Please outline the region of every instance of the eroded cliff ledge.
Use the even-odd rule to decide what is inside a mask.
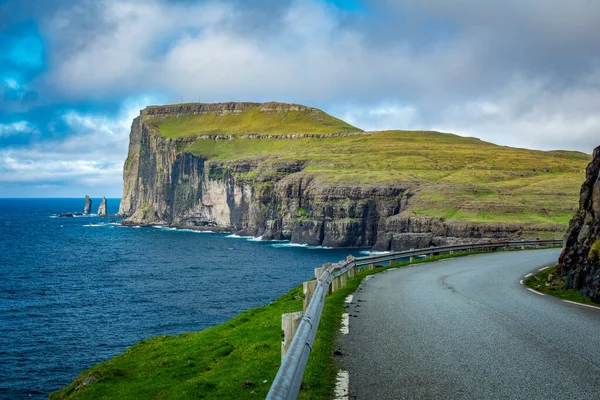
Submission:
[[[570,223],[569,229],[565,238],[565,247],[559,259],[559,269],[566,278],[565,289],[575,289],[580,290],[581,294],[590,297],[594,301],[600,303],[600,146],[593,152],[593,159],[586,170],[586,178],[581,188],[579,207]]]
[[[475,139],[440,133],[398,131],[367,133],[312,107],[281,103],[220,103],[216,104],[187,104],[146,108],[132,123],[129,152],[124,168],[124,191],[119,213],[127,217],[125,223],[230,231],[271,239],[289,239],[295,242],[334,247],[373,247],[377,250],[400,249],[459,242],[540,237],[560,237],[566,228],[564,215],[572,215],[577,201],[570,190],[580,178],[589,156],[570,152],[539,152],[501,147]],[[551,197],[560,201],[552,206],[549,201]]]

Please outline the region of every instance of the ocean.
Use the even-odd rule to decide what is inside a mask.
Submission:
[[[268,242],[221,233],[209,233],[154,227],[122,227],[117,219],[94,216],[56,217],[58,213],[83,211],[84,199],[0,199],[0,398],[15,399],[46,398],[49,393],[68,385],[81,371],[120,352],[141,340],[156,335],[170,335],[199,330],[221,323],[249,308],[265,305],[312,276],[314,268],[325,262],[341,260],[349,254],[361,255],[360,250],[312,248],[283,242]],[[118,212],[119,199],[108,199],[108,213]],[[94,198],[92,211],[97,209],[101,199]]]

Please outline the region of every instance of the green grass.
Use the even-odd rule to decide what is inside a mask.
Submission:
[[[187,333],[176,336],[159,336],[140,342],[118,355],[85,371],[63,390],[51,394],[50,399],[226,399],[265,398],[280,365],[281,333],[281,314],[302,310],[302,287],[297,287],[269,305],[249,310],[223,324],[195,333]],[[332,394],[337,368],[332,359],[334,340],[340,325],[345,297],[354,291],[360,282],[360,277],[348,281],[348,286],[328,297],[324,309],[319,331],[305,375],[300,398],[305,399],[322,398]],[[89,376],[98,379],[82,389],[76,388]],[[244,387],[245,381],[252,381],[252,386]]]
[[[533,289],[542,293],[554,296],[561,299],[567,300],[590,305],[599,305],[595,303],[588,297],[581,295],[578,290],[572,289],[564,290],[563,288],[566,278],[560,275],[556,266],[543,270],[524,281],[525,285]],[[549,274],[553,276],[553,278],[549,283],[548,278]]]
[[[187,150],[207,159],[225,163],[245,159],[259,159],[263,170],[269,170],[269,165],[281,160],[288,161],[299,160],[305,163],[303,171],[297,174],[311,175],[320,182],[358,185],[389,184],[403,184],[413,188],[410,205],[404,212],[409,215],[435,217],[467,222],[528,223],[547,226],[551,229],[564,230],[577,207],[579,191],[590,156],[582,153],[561,151],[545,152],[499,146],[476,139],[436,132],[408,131],[387,131],[364,136],[286,139],[197,140]]]
[[[255,107],[238,114],[224,114],[212,113],[176,116],[146,117],[146,123],[157,128],[161,135],[167,137],[191,137],[208,134],[236,135],[253,134],[275,135],[290,134],[326,134],[346,132],[361,132],[361,130],[343,121],[316,109],[280,112],[270,111],[261,111],[260,107]]]

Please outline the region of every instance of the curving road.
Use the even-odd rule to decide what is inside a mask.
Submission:
[[[350,373],[350,399],[600,399],[600,310],[567,303],[555,298],[532,293],[519,283],[524,275],[556,262],[560,251],[553,249],[489,254],[452,259],[377,274],[362,284],[347,308],[350,317],[348,334],[339,336],[339,364]]]

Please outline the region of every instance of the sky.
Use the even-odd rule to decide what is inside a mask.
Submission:
[[[600,1],[590,0],[368,0],[143,0],[0,0],[0,197],[120,197],[122,192],[122,167],[127,154],[128,137],[132,119],[147,105],[187,102],[276,101],[300,103],[316,107],[366,130],[403,129],[429,129],[477,137],[497,144],[543,150],[560,149],[590,152],[600,144],[600,36],[597,31],[600,18]]]

